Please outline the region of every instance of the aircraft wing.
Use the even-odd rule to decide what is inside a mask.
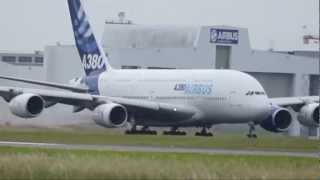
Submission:
[[[275,105],[284,106],[290,106],[303,105],[310,102],[315,102],[319,103],[319,96],[306,96],[304,97],[288,97],[274,98],[270,98],[270,102]]]
[[[155,102],[156,101],[138,100],[132,99],[117,97],[98,97],[98,99],[102,100],[116,103],[121,104],[129,108],[131,108],[142,111],[148,110],[147,111],[157,112],[163,114],[171,115],[183,118],[185,118],[191,117],[200,111],[194,107],[188,106],[177,105],[165,103]]]
[[[0,76],[0,79],[2,79],[14,81],[20,82],[33,84],[38,85],[50,87],[62,89],[67,90],[74,91],[72,92],[87,93],[89,89],[77,87],[69,85],[62,84],[49,82],[43,81],[39,81],[27,79],[13,77],[7,76]]]
[[[25,93],[29,93],[37,95],[39,95],[49,104],[55,104],[59,103],[63,104],[79,106],[84,106],[88,107],[94,104],[95,100],[91,95],[87,94],[80,93],[76,93],[65,91],[59,91],[40,89],[21,88],[11,87],[4,87],[0,86],[0,96],[2,97],[8,102],[13,98],[17,96]]]
[[[144,100],[138,100],[118,97],[98,96],[88,94],[84,93],[79,93],[67,91],[59,91],[39,89],[33,89],[10,87],[0,87],[0,97],[3,97],[8,103],[13,98],[24,93],[30,93],[41,96],[45,101],[48,107],[57,103],[70,105],[81,108],[86,108],[92,110],[96,107],[101,104],[108,103],[115,103],[120,104],[130,109],[141,111],[146,111],[156,113],[176,115],[177,116],[186,118],[195,115],[198,111],[196,108],[170,104]]]

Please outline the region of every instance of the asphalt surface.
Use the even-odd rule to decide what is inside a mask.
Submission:
[[[127,151],[140,152],[160,152],[191,153],[214,154],[239,155],[244,155],[279,156],[302,157],[320,158],[320,153],[312,152],[297,152],[275,151],[251,150],[237,150],[223,149],[201,148],[190,148],[168,147],[142,146],[120,145],[95,145],[73,144],[66,144],[44,143],[22,142],[18,142],[0,141],[0,146],[5,147],[38,147],[42,148],[63,149],[68,149],[91,150],[101,150],[120,151],[129,152]]]

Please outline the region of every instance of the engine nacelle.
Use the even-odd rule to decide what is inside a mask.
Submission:
[[[29,93],[25,93],[17,96],[12,99],[9,104],[10,109],[13,114],[22,118],[33,118],[39,116],[42,112],[44,108],[45,103],[42,97],[41,96]]]
[[[288,131],[289,127],[291,126],[292,122],[293,119],[291,114],[287,109],[279,107],[274,107],[270,116],[261,123],[260,126],[265,129],[272,132],[283,132]]]
[[[99,106],[94,110],[94,114],[93,118],[95,122],[99,125],[109,128],[118,128],[123,126],[127,123],[128,119],[128,114],[127,110],[124,106],[117,104],[113,103],[109,103],[107,104],[103,104]]]
[[[320,127],[319,116],[319,103],[310,103],[312,104],[308,104],[302,107],[298,113],[298,118],[299,122],[305,126],[310,127]]]

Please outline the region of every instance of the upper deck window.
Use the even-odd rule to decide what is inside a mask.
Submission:
[[[26,56],[20,56],[19,58],[19,62],[22,63],[31,63],[32,61],[32,57]]]
[[[16,57],[14,56],[3,56],[2,59],[3,62],[10,63],[15,63],[16,61]]]
[[[45,62],[44,61],[43,57],[35,57],[35,63],[39,64],[38,63],[40,64],[41,63]]]

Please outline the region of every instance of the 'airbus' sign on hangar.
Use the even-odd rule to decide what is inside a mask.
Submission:
[[[210,30],[210,42],[213,43],[233,44],[238,44],[239,40],[239,32],[238,30],[224,29],[219,29],[213,28],[211,29]]]

